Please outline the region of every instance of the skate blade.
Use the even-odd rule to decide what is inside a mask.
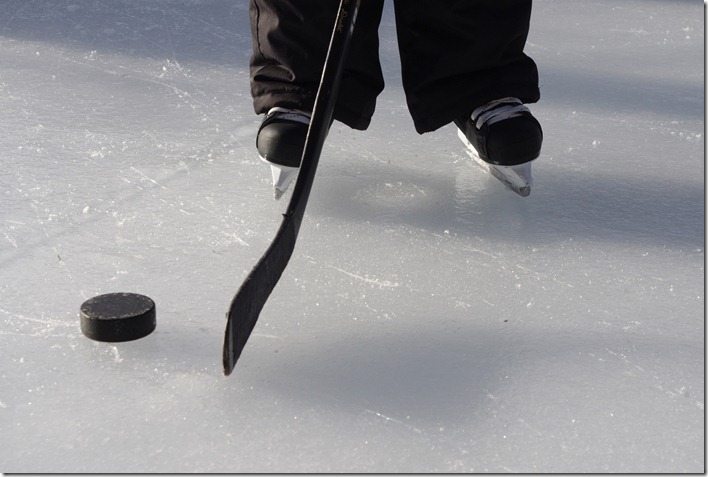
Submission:
[[[505,166],[487,165],[490,173],[510,189],[522,197],[526,197],[530,195],[532,180],[530,162],[515,166]],[[479,163],[485,161],[478,159]]]
[[[462,131],[458,130],[458,135],[465,145],[467,154],[480,166],[505,185],[509,189],[523,197],[529,197],[533,180],[531,170],[531,161],[523,164],[512,166],[501,166],[490,164],[482,159]]]
[[[270,164],[274,189],[274,197],[277,201],[282,197],[297,174],[300,168]]]

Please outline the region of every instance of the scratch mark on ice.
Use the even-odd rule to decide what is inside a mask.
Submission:
[[[233,239],[238,243],[244,246],[250,246],[250,244],[245,241],[236,234],[234,233],[228,233],[224,231],[221,231],[222,235]]]
[[[369,284],[375,285],[381,288],[395,288],[400,286],[398,283],[385,280],[372,279],[355,274],[336,267],[331,266],[329,267],[351,277]]]
[[[166,187],[159,183],[155,180],[148,176],[144,173],[135,167],[131,165],[131,169],[140,175],[145,179],[162,188],[168,191],[167,187]]]
[[[376,416],[383,419],[383,420],[401,425],[421,435],[423,431],[416,427],[406,423],[400,420],[390,417],[378,412],[367,409],[365,409],[365,412]]]
[[[114,358],[114,362],[119,363],[123,361],[123,359],[120,355],[118,348],[116,346],[112,346],[111,349]]]
[[[253,333],[252,335],[255,337],[267,338],[271,339],[275,339],[282,340],[283,338],[279,336],[270,334],[258,333]]]
[[[71,335],[71,331],[76,326],[74,321],[62,320],[61,319],[47,318],[43,312],[39,318],[25,315],[0,308],[0,315],[5,315],[4,322],[7,326],[12,326],[14,329],[10,331],[0,331],[0,335],[40,337],[47,337],[54,336],[67,337]],[[68,331],[63,334],[60,330],[57,334],[58,329],[65,329]]]
[[[18,248],[17,243],[17,242],[13,239],[5,232],[3,232],[4,235],[6,239],[14,248]]]
[[[541,281],[546,281],[548,277],[541,273],[535,271],[531,269],[517,264],[516,267],[517,268],[532,275],[536,280]],[[551,277],[550,280],[563,286],[570,288],[575,288],[572,284],[559,280],[555,277]]]

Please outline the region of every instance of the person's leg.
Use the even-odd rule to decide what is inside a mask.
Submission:
[[[491,101],[506,97],[516,97],[526,104],[539,100],[538,74],[535,62],[523,52],[529,29],[531,0],[396,0],[395,9],[404,87],[410,112],[417,131],[423,133],[437,129]]]
[[[251,87],[254,109],[257,114],[265,114],[275,107],[311,112],[313,106],[339,3],[331,0],[251,0],[250,7],[253,53],[250,63]],[[383,89],[384,83],[378,56],[378,26],[380,22],[383,0],[367,0],[362,2],[334,114],[334,118],[356,129],[367,129],[375,108],[376,97]]]

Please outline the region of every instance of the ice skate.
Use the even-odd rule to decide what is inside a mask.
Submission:
[[[523,197],[529,196],[532,185],[531,162],[539,156],[543,137],[541,126],[522,102],[515,98],[503,98],[489,103],[476,109],[469,115],[454,121],[459,128],[458,135],[466,146],[468,154],[480,165],[509,188]]]
[[[296,176],[299,169],[310,120],[310,114],[300,111],[276,107],[269,110],[260,126],[257,137],[257,149],[262,160],[270,165],[274,190],[274,196],[276,200],[282,196],[292,181]]]

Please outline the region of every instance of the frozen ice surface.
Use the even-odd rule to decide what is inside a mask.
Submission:
[[[253,139],[259,120],[251,110],[247,72],[251,44],[246,0],[161,0],[5,0],[0,13],[0,328],[3,343],[0,373],[0,471],[11,472],[704,472],[704,127],[703,10],[698,1],[536,1],[527,50],[539,63],[543,100],[532,107],[546,132],[543,154],[534,167],[535,187],[528,199],[519,198],[470,163],[451,126],[420,137],[414,132],[402,93],[391,4],[387,4],[381,31],[381,54],[388,83],[370,130],[356,133],[336,123],[329,135],[294,257],[266,307],[232,377],[221,376],[220,357],[226,311],[233,294],[273,237],[287,200],[273,201],[269,170],[258,160]],[[157,331],[142,340],[115,344],[93,342],[79,333],[80,303],[97,294],[118,291],[145,293],[157,302]]]

